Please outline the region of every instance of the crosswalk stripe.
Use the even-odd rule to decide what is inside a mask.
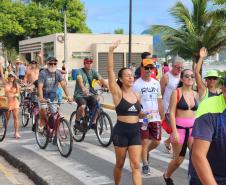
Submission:
[[[160,151],[155,149],[156,150],[151,151],[150,153],[150,157],[153,158],[163,161],[167,163],[168,163],[173,159],[171,159],[167,157],[161,156],[164,154]],[[185,159],[184,160],[183,162],[180,166],[180,168],[185,169],[183,170],[188,170],[188,168],[189,160]]]
[[[94,145],[86,142],[78,143],[78,142],[74,145],[78,145],[80,148],[80,149],[85,151],[97,157],[109,162],[113,164],[115,164],[115,156],[114,152],[111,151],[107,149],[100,147]],[[151,175],[147,177],[151,178],[154,177],[158,177],[162,176],[162,172],[156,169],[151,167]],[[129,160],[127,157],[124,164],[124,169],[131,171]]]
[[[70,159],[61,157],[59,153],[57,152],[51,152],[39,149],[40,148],[36,145],[25,145],[21,146],[37,154],[42,157],[61,168],[62,169],[86,185],[96,184],[94,185],[110,184],[114,182],[109,178],[105,176],[102,175],[96,171],[92,169],[88,166],[80,163],[75,160]]]

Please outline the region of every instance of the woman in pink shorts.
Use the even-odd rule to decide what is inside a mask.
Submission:
[[[163,176],[166,183],[166,185],[174,185],[173,180],[170,178],[173,173],[180,165],[183,162],[186,152],[188,146],[190,150],[193,140],[191,136],[192,129],[195,119],[195,112],[198,107],[197,98],[198,100],[198,95],[192,88],[194,84],[194,75],[193,71],[189,69],[186,69],[181,72],[181,77],[180,82],[177,89],[173,91],[171,96],[169,110],[170,108],[170,121],[172,129],[171,140],[172,145],[173,149],[173,158],[169,164],[167,169]]]

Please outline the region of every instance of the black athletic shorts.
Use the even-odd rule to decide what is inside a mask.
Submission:
[[[85,105],[89,107],[89,109],[93,110],[91,109],[94,108],[97,102],[97,100],[95,96],[89,96],[87,97],[79,97],[75,99],[76,102],[79,108],[81,105]]]
[[[119,121],[117,121],[117,122],[113,129],[113,136],[112,134],[113,142],[114,146],[122,147],[126,147],[134,145],[141,145],[140,125],[141,124],[137,123],[132,124]]]

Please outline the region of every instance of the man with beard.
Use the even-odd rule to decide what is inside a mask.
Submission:
[[[39,125],[40,129],[43,129],[45,121],[46,111],[46,105],[42,103],[46,103],[48,99],[52,102],[56,97],[56,93],[58,86],[58,84],[59,82],[64,91],[68,100],[68,101],[72,101],[72,98],[69,97],[68,88],[67,90],[66,84],[62,75],[60,71],[58,70],[57,69],[57,65],[58,61],[56,58],[52,57],[49,57],[46,62],[47,66],[48,67],[40,71],[38,79],[38,88],[39,102],[41,103],[39,109],[40,107],[40,122],[41,124]]]

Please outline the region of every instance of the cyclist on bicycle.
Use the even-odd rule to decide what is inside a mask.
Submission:
[[[48,67],[40,71],[38,79],[38,91],[40,106],[40,112],[39,110],[40,116],[40,128],[41,130],[44,126],[46,115],[46,105],[42,103],[46,103],[48,99],[52,102],[53,102],[56,97],[56,91],[58,86],[58,82],[61,85],[66,95],[69,102],[73,101],[72,100],[69,96],[68,90],[66,86],[65,82],[61,73],[58,69],[57,71],[57,66],[58,61],[55,57],[51,57],[46,60],[47,66]]]
[[[76,122],[79,123],[80,119],[85,116],[85,109],[86,105],[88,106],[90,110],[93,110],[97,102],[97,101],[96,97],[92,93],[93,89],[92,86],[92,82],[94,79],[99,80],[102,85],[107,88],[108,88],[108,84],[105,80],[96,70],[92,69],[93,60],[88,58],[85,58],[84,61],[84,67],[78,70],[78,74],[77,76],[74,94],[74,98],[76,102],[78,107],[77,109]],[[95,126],[96,121],[96,117],[95,115],[92,121],[91,119],[92,125],[91,123],[91,128],[94,128]]]

